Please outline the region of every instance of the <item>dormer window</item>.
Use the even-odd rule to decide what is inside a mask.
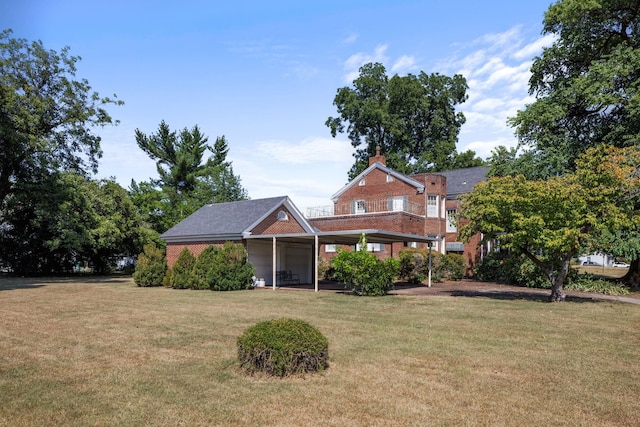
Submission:
[[[277,214],[277,220],[280,221],[288,221],[289,219],[288,215],[284,210],[280,210]]]

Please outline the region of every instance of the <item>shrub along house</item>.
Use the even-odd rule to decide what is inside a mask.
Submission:
[[[452,219],[459,209],[459,196],[471,191],[477,183],[486,179],[487,169],[482,167],[462,169],[446,172],[418,174],[407,176],[387,167],[385,156],[381,155],[378,148],[375,156],[369,159],[369,167],[332,196],[333,205],[308,209],[307,215],[310,225],[322,231],[329,231],[368,228],[381,229],[402,233],[429,237],[432,241],[432,249],[443,253],[456,253],[463,254],[466,260],[469,274],[473,266],[482,255],[483,248],[479,246],[481,236],[475,236],[467,245],[459,241],[457,228]],[[424,247],[426,243],[416,240],[393,242],[389,244],[374,243],[370,241],[368,249],[375,252],[381,259],[396,255],[405,247]],[[321,246],[320,257],[330,258],[336,254],[336,246],[330,244]]]
[[[333,230],[319,230],[310,223],[287,196],[206,205],[161,235],[167,244],[167,262],[171,268],[181,252],[186,246],[196,257],[209,245],[222,245],[227,241],[242,243],[247,251],[248,259],[255,267],[257,277],[265,279],[265,285],[274,287],[293,280],[302,283],[313,283],[317,292],[318,288],[317,258],[321,245],[356,245],[362,234],[366,234],[369,242],[379,245],[389,245],[395,242],[419,242],[423,244],[433,241],[433,238],[422,235],[369,227]]]

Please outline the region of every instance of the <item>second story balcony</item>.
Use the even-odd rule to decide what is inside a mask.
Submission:
[[[409,202],[405,197],[392,197],[387,199],[367,200],[356,200],[346,203],[338,203],[330,205],[307,208],[306,218],[317,218],[338,216],[351,215],[359,215],[372,213],[395,212],[404,212],[424,217],[425,215],[425,209],[423,205]]]

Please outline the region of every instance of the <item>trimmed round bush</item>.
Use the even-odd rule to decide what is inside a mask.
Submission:
[[[274,376],[283,377],[295,374],[322,371],[328,367],[328,341],[320,331],[305,321],[287,318],[282,318],[260,322],[246,330],[238,339],[237,343],[239,360],[241,368],[250,374],[262,372]]]

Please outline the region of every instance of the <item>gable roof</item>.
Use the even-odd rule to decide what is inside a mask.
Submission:
[[[359,181],[375,169],[379,169],[385,173],[416,188],[419,193],[424,192],[424,185],[408,176],[394,170],[378,162],[375,162],[347,184],[340,190],[330,197],[335,203],[341,195],[349,189],[359,183]]]
[[[437,174],[445,176],[446,180],[447,196],[450,197],[455,197],[461,194],[470,193],[475,185],[479,182],[486,181],[487,178],[488,168],[484,167],[475,167],[471,168],[467,168],[443,172],[437,172]]]
[[[205,205],[179,223],[165,232],[159,237],[168,242],[201,240],[217,240],[240,239],[261,222],[269,215],[282,206],[287,208],[306,232],[314,232],[312,228],[304,217],[287,196],[222,203]]]

